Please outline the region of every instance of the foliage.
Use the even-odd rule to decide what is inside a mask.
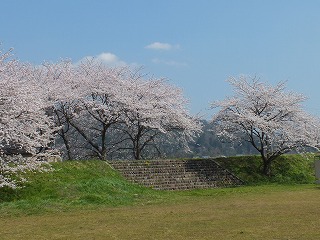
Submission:
[[[63,141],[59,141],[65,146],[68,159],[72,158],[97,157],[102,160],[113,158],[133,158],[137,159],[149,157],[154,157],[155,153],[159,152],[159,142],[173,140],[181,143],[187,149],[187,143],[201,130],[201,126],[196,118],[192,117],[186,109],[187,102],[180,89],[169,84],[163,79],[146,78],[140,71],[126,67],[119,67],[111,68],[93,60],[88,60],[74,66],[69,60],[54,64],[45,63],[45,74],[43,83],[51,94],[50,100],[54,99],[53,113],[57,125],[61,127],[59,133]]]
[[[96,157],[103,160],[110,158],[133,158],[137,159],[161,155],[160,144],[178,142],[180,147],[188,151],[188,143],[195,135],[201,131],[201,125],[197,119],[189,114],[186,108],[187,102],[180,89],[169,84],[163,79],[146,78],[139,70],[132,69],[128,66],[111,68],[93,59],[74,64],[68,60],[55,63],[46,62],[40,66],[23,63],[11,58],[11,51],[0,54],[0,186],[14,188],[23,183],[26,179],[18,175],[30,170],[44,170],[41,163],[48,160],[49,156],[59,154],[57,150],[63,150],[67,159],[71,159]],[[55,139],[58,133],[59,138]]]
[[[36,69],[30,65],[21,63],[14,59],[11,59],[11,51],[0,53],[0,154],[0,188],[6,187],[15,188],[19,186],[27,180],[22,176],[26,171],[45,170],[42,164],[46,156],[52,155],[53,151],[48,151],[53,140],[55,129],[51,118],[46,114],[47,102],[41,86],[37,80],[38,73]],[[20,155],[29,156],[24,158]]]
[[[246,184],[253,185],[270,183],[289,184],[315,183],[314,154],[286,154],[281,156],[274,162],[272,175],[269,177],[264,176],[266,175],[261,174],[261,168],[263,167],[261,163],[260,157],[256,155],[246,156],[229,157],[225,158],[219,158],[215,159],[220,165],[230,170],[241,179],[245,181]]]
[[[303,95],[285,91],[285,86],[283,82],[275,86],[271,86],[259,81],[258,79],[241,76],[239,79],[233,78],[228,80],[234,89],[234,96],[228,98],[223,101],[213,103],[212,107],[219,107],[220,109],[218,113],[214,115],[213,120],[216,130],[222,137],[230,139],[234,141],[244,140],[250,143],[260,153],[263,163],[262,171],[264,175],[271,175],[271,163],[281,155],[287,153],[294,151],[303,151],[307,147],[312,147],[317,148],[319,140],[319,119],[312,116],[305,112],[302,108],[302,103],[306,99]]]

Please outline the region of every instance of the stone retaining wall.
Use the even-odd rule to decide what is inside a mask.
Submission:
[[[187,160],[114,160],[109,162],[111,165],[130,181],[155,189],[164,190],[179,190],[199,188],[212,188],[223,187],[238,186],[243,184],[243,181],[241,180],[229,171],[223,168],[212,159],[191,159]]]

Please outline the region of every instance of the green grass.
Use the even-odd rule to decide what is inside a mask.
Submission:
[[[267,180],[253,170],[259,167],[259,159],[255,157],[239,157],[224,159],[219,159],[220,164],[232,170],[247,182],[248,186],[230,188],[184,191],[158,191],[132,184],[128,182],[104,162],[95,160],[89,161],[69,161],[53,164],[55,171],[46,173],[31,175],[30,180],[26,187],[18,190],[0,189],[0,233],[1,239],[145,239],[320,239],[318,227],[320,188],[312,184],[314,180],[312,164],[313,157],[305,158],[299,155],[288,155],[274,165],[274,175],[271,179]]]
[[[96,205],[112,206],[129,205],[142,201],[150,199],[158,199],[154,191],[128,182],[104,162],[96,160],[89,161],[69,161],[53,164],[54,171],[46,173],[42,173],[29,176],[30,181],[24,188],[15,190],[5,189],[0,189],[0,215],[17,214],[23,213],[30,214],[40,213],[48,211],[64,211],[71,208],[92,207]]]
[[[92,208],[103,206],[123,206],[139,204],[146,204],[167,201],[173,201],[177,198],[181,198],[186,194],[194,194],[203,193],[198,191],[176,192],[156,191],[130,183],[123,178],[106,163],[98,160],[91,160],[89,161],[67,161],[53,164],[54,171],[46,173],[37,174],[29,176],[31,181],[24,188],[15,190],[5,189],[0,189],[0,215],[6,216],[24,214],[40,214],[44,212],[48,212],[67,211],[71,209]],[[267,179],[259,174],[260,159],[256,156],[222,158],[216,160],[223,166],[229,169],[246,182],[247,185],[275,184],[289,184],[314,183],[313,155],[287,155],[280,158],[273,166],[273,178]],[[232,189],[215,190],[214,194],[224,194],[229,191],[239,191]],[[211,190],[203,191],[206,193]]]
[[[247,185],[257,185],[274,183],[283,184],[301,184],[314,183],[315,181],[314,158],[314,154],[287,154],[279,157],[272,165],[272,177],[266,177],[261,175],[262,161],[260,156],[242,156],[223,158],[219,158],[215,160],[224,167],[230,170],[243,180],[244,180]]]
[[[2,240],[17,239],[121,239],[172,239],[176,240],[183,239],[305,239],[320,239],[320,233],[318,227],[320,210],[319,205],[320,189],[313,185],[266,185],[224,189],[199,190],[179,192],[170,192],[167,197],[157,202],[141,202],[135,205],[113,207],[101,205],[97,208],[75,208],[71,211],[55,213],[48,212],[40,214],[0,217],[0,235]]]

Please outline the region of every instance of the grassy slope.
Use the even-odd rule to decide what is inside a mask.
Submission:
[[[1,239],[140,239],[320,239],[318,227],[320,188],[312,184],[305,185],[299,184],[266,184],[233,188],[184,191],[157,191],[130,184],[109,167],[106,163],[99,161],[73,161],[54,164],[55,171],[32,176],[32,181],[23,189],[12,191],[0,190],[0,233]],[[271,180],[292,183],[313,181],[312,158],[301,160],[299,156],[286,156],[284,161],[278,163],[281,169],[275,169],[276,176]],[[255,178],[261,183],[267,183],[261,176],[254,174],[252,170],[259,166],[259,160],[254,157],[238,157],[227,159],[219,160],[221,164],[227,166],[251,184],[256,183]],[[290,168],[286,167],[288,162],[294,165]],[[250,165],[253,161],[257,165]]]
[[[51,172],[32,175],[29,182],[25,188],[14,190],[0,190],[0,215],[25,212],[26,213],[40,213],[44,211],[53,211],[66,210],[70,208],[79,208],[86,206],[104,205],[109,206],[128,205],[151,198],[155,198],[153,191],[128,182],[104,162],[96,160],[90,161],[68,161],[60,163],[55,163],[53,166],[55,170]]]
[[[279,157],[272,165],[272,178],[266,178],[260,174],[261,166],[262,162],[260,156],[242,156],[223,158],[219,158],[215,160],[222,166],[230,170],[243,180],[250,185],[257,185],[272,183],[288,184],[305,183],[314,183],[315,179],[314,160],[314,154],[306,154],[302,155],[296,154],[287,154]]]
[[[67,211],[69,209],[95,208],[99,206],[117,206],[141,204],[147,204],[157,202],[174,202],[194,194],[196,195],[200,193],[218,195],[223,195],[227,192],[242,191],[243,188],[237,189],[228,189],[206,190],[179,192],[156,191],[133,184],[128,182],[112,169],[104,162],[96,160],[90,161],[68,161],[54,164],[55,171],[33,175],[30,182],[25,188],[17,190],[0,190],[0,215],[4,216],[16,214],[33,214],[47,212]],[[274,166],[274,172],[275,176],[270,180],[274,183],[314,183],[313,157],[308,158],[298,155],[288,155],[279,160]],[[259,158],[253,156],[249,157],[240,157],[217,159],[220,164],[232,171],[250,185],[264,184],[267,183],[266,179],[257,174],[260,162]]]

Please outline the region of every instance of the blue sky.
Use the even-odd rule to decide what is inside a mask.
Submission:
[[[94,56],[104,60],[112,65],[127,64],[143,66],[144,72],[155,76],[168,78],[169,82],[182,88],[190,102],[190,111],[195,114],[199,112],[207,118],[214,112],[209,110],[209,103],[215,100],[221,100],[231,94],[231,89],[225,80],[230,76],[238,76],[242,74],[255,75],[272,84],[286,80],[289,90],[305,94],[309,99],[306,103],[306,110],[320,116],[320,1],[270,0],[152,0],[35,0],[1,0],[0,41],[4,50],[14,46],[17,59],[39,64],[46,60],[55,62],[68,57],[76,62],[85,57]]]

